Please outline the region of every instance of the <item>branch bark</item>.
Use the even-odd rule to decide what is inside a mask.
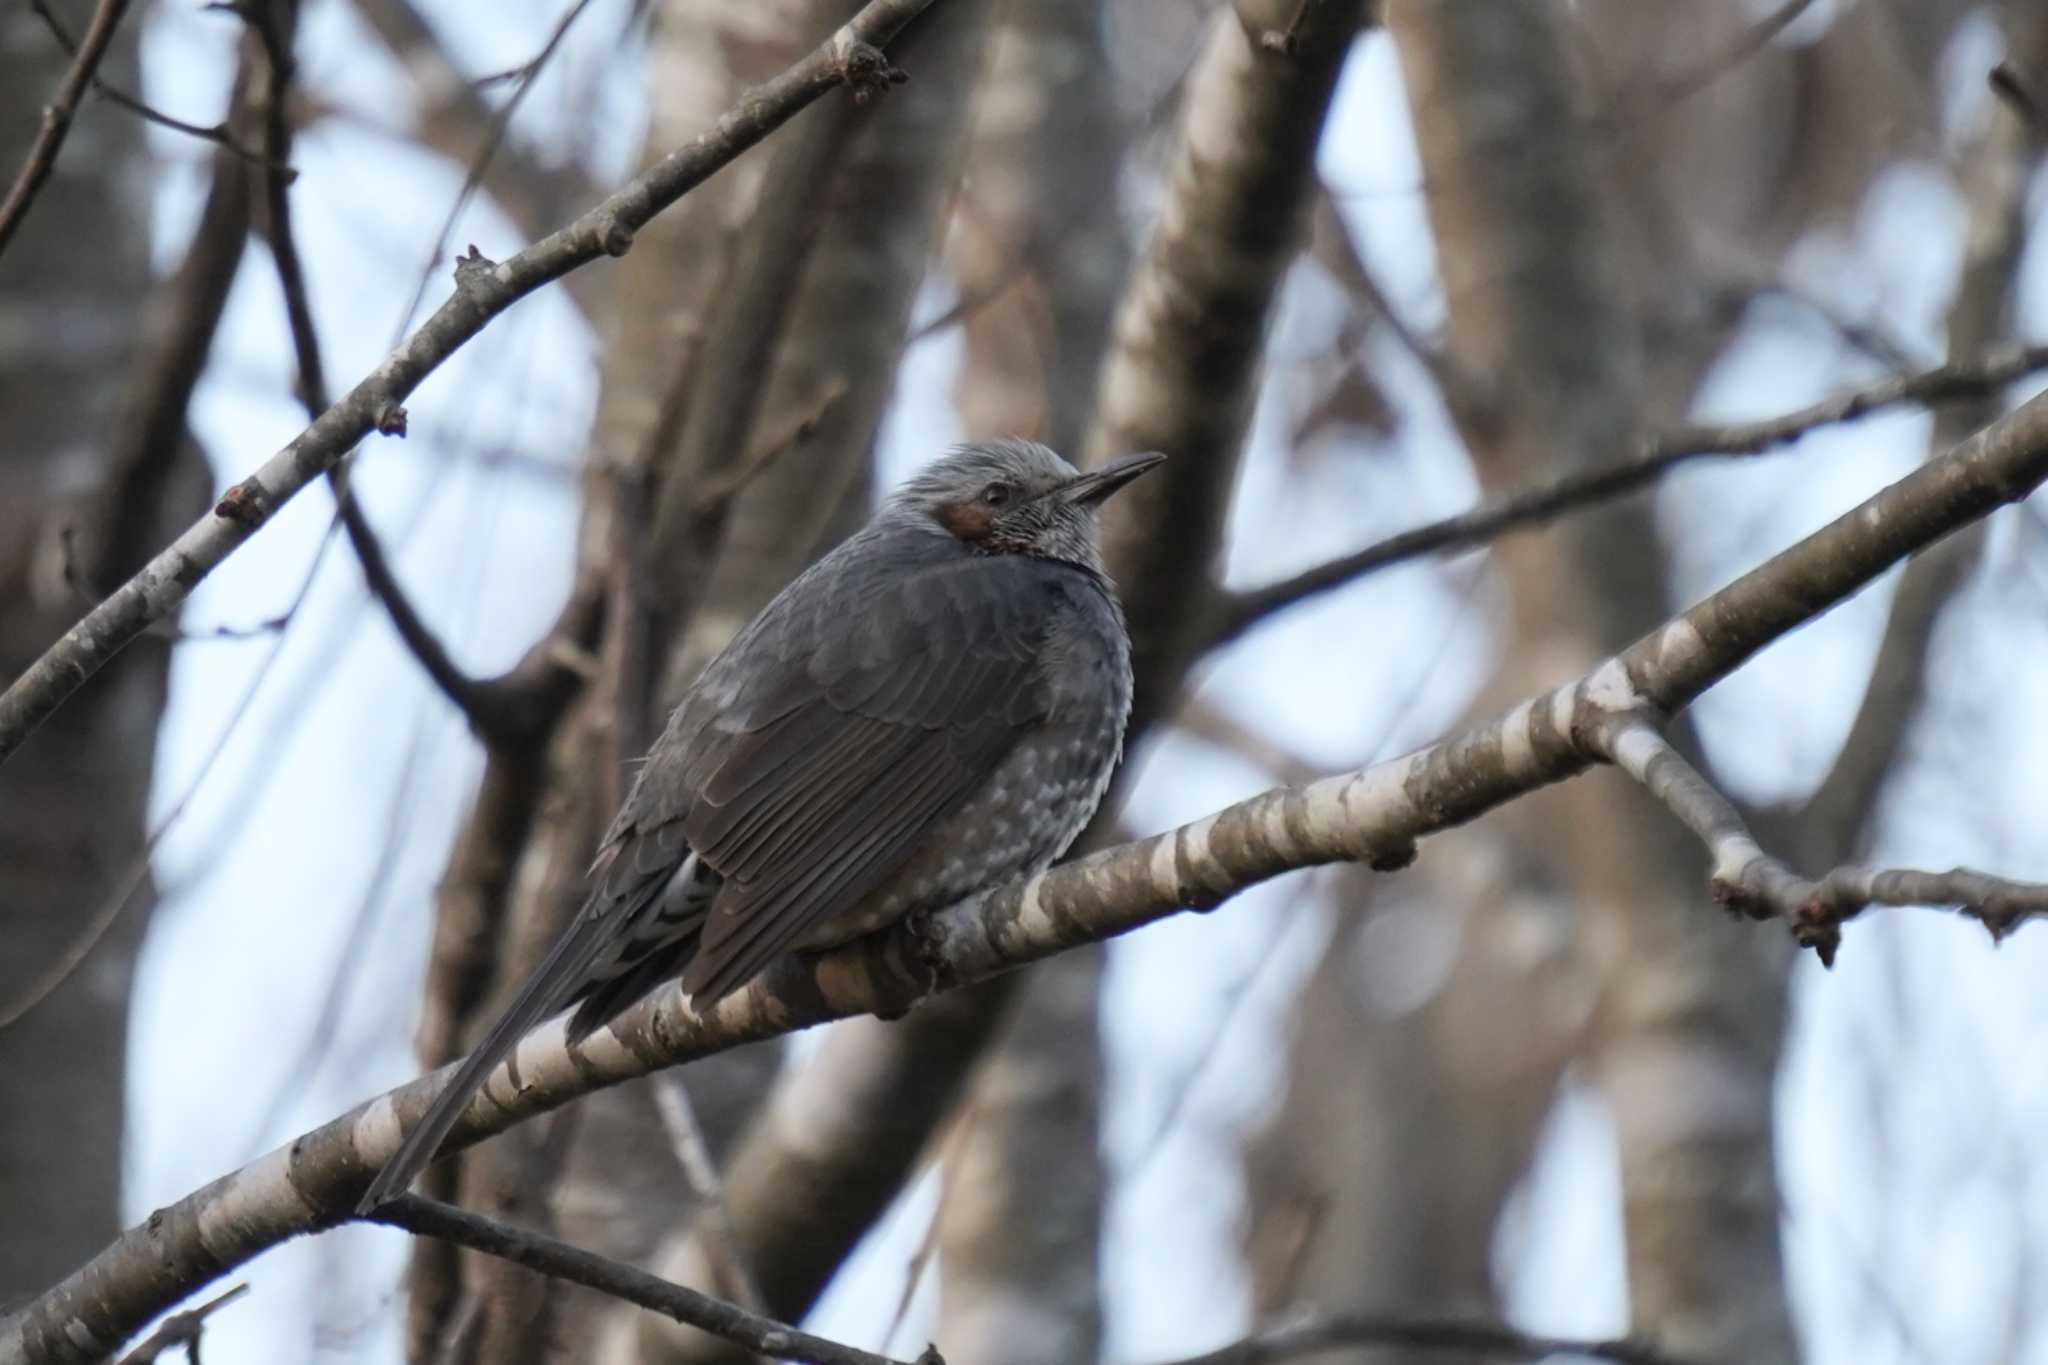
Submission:
[[[521,297],[604,255],[624,255],[640,227],[831,88],[842,85],[870,91],[893,70],[877,50],[932,0],[871,0],[856,17],[790,70],[750,91],[707,132],[666,157],[577,220],[499,264],[473,250],[457,262],[454,293],[410,338],[299,437],[224,495],[211,515],[200,520],[70,630],[0,695],[0,764],[82,683],[152,623],[171,612],[207,574],[267,522],[284,503],[338,462],[369,433],[391,420],[405,398],[428,374]]]
[[[1130,726],[1136,733],[1166,711],[1200,645],[1195,613],[1185,608],[1188,586],[1213,576],[1257,388],[1258,361],[1277,288],[1301,239],[1314,178],[1314,151],[1338,72],[1365,17],[1358,0],[1302,5],[1293,0],[1242,0],[1217,12],[1187,85],[1182,120],[1167,176],[1169,203],[1119,309],[1082,455],[1091,463],[1140,449],[1167,452],[1169,464],[1104,509],[1104,558],[1125,590],[1136,679]],[[1285,51],[1254,37],[1277,31],[1291,35]]]
[[[861,1013],[899,1014],[931,991],[954,988],[1079,945],[1119,935],[1185,909],[1211,909],[1238,890],[1286,871],[1333,861],[1361,861],[1389,871],[1412,859],[1415,841],[1582,771],[1599,757],[1596,738],[1616,714],[1672,715],[1765,646],[1846,598],[1903,558],[2003,505],[2028,497],[2048,476],[2048,397],[2037,398],[1651,632],[1578,679],[1522,703],[1501,717],[1395,760],[1300,787],[1277,788],[1182,828],[1106,850],[819,957],[792,957],[700,1016],[672,989],[656,994],[572,1053],[558,1021],[527,1037],[517,1055],[518,1086],[504,1070],[476,1097],[450,1142],[462,1147],[608,1084],[816,1023]],[[91,1360],[196,1289],[284,1238],[339,1223],[446,1078],[436,1073],[370,1101],[153,1215],[64,1281],[0,1321],[0,1365]]]
[[[131,0],[99,0],[73,61],[48,104],[43,107],[39,132],[6,196],[0,200],[0,252],[4,252],[20,226],[53,168],[67,136],[79,101],[92,82]]]
[[[544,1275],[580,1284],[696,1326],[765,1356],[813,1365],[905,1365],[897,1361],[807,1333],[545,1235],[509,1226],[450,1205],[406,1193],[380,1207],[373,1220],[426,1237],[437,1238],[517,1264]]]
[[[1840,939],[1840,925],[1873,905],[1950,908],[1981,923],[1996,943],[2028,919],[2048,914],[2048,885],[2017,882],[1962,868],[1943,873],[1850,866],[1836,867],[1815,880],[1802,876],[1779,859],[1764,852],[1731,801],[1669,744],[1647,717],[1616,714],[1594,740],[1604,756],[1636,780],[1702,841],[1712,862],[1710,886],[1716,900],[1753,919],[1784,919],[1802,945],[1815,949],[1824,964],[1832,966]]]

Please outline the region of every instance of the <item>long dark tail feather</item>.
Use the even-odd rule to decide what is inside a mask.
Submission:
[[[530,1029],[562,1008],[585,981],[592,963],[615,930],[611,918],[586,908],[550,951],[482,1041],[469,1054],[358,1202],[356,1212],[366,1214],[405,1191],[419,1172],[433,1160],[443,1140],[459,1122],[472,1096]]]
[[[642,957],[626,973],[594,986],[577,1007],[567,1026],[567,1040],[572,1046],[578,1044],[665,982],[677,976],[697,949],[698,935],[691,933],[684,938]]]

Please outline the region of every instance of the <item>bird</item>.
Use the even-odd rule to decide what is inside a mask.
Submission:
[[[1096,514],[1106,499],[1166,459],[1154,451],[1124,456],[1083,473],[1043,444],[1011,438],[958,446],[903,483],[860,529],[794,579],[704,667],[676,705],[599,845],[583,907],[360,1198],[362,1214],[401,1194],[432,1159],[477,1089],[533,1026],[573,1006],[566,1037],[573,1046],[673,976],[696,1009],[738,990],[784,953],[833,947],[1051,865],[1093,816],[1120,756],[1133,685],[1128,627],[1099,552]]]

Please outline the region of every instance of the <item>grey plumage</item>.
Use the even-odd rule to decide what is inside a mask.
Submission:
[[[402,1191],[432,1156],[485,1078],[533,1025],[574,1004],[568,1037],[577,1042],[677,973],[694,1004],[721,999],[789,950],[826,948],[1049,865],[1092,817],[1119,755],[1131,691],[1128,633],[1096,548],[1095,511],[1101,501],[1164,457],[1133,455],[1084,476],[1046,447],[1013,439],[953,451],[895,492],[866,527],[792,582],[707,666],[676,708],[600,846],[585,907],[362,1198],[363,1211]]]

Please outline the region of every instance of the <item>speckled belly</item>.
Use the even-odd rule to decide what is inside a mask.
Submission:
[[[1124,708],[1103,707],[1095,719],[1051,725],[1020,742],[967,804],[939,824],[890,880],[845,912],[828,918],[798,944],[804,949],[833,947],[881,928],[913,912],[942,908],[989,887],[1042,870],[1063,852],[1090,820],[1106,789],[1120,751]]]

